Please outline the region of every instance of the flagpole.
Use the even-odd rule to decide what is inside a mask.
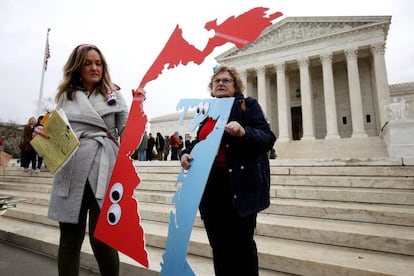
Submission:
[[[41,115],[41,109],[42,105],[43,93],[44,77],[47,66],[48,57],[49,53],[49,33],[51,29],[49,28],[48,27],[47,32],[45,47],[43,59],[42,68],[41,80],[40,89],[37,107],[37,114],[38,116]]]

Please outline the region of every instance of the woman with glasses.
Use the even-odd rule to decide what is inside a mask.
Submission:
[[[58,254],[58,267],[59,275],[79,275],[80,253],[85,234],[87,222],[89,223],[89,238],[101,275],[114,276],[119,275],[119,259],[118,252],[101,241],[95,239],[93,235],[116,158],[118,151],[118,141],[126,125],[129,109],[118,87],[111,80],[107,63],[102,53],[96,46],[88,44],[82,44],[73,49],[63,69],[63,79],[58,87],[56,97],[57,109],[63,109],[70,124],[80,141],[79,147],[66,163],[55,173],[48,214],[49,218],[59,222],[60,232],[60,240]]]
[[[270,171],[267,153],[272,149],[276,139],[257,100],[250,97],[245,98],[243,94],[244,86],[236,70],[226,66],[219,66],[210,79],[209,88],[212,96],[218,98],[235,97],[227,125],[226,125],[219,149],[209,176],[199,207],[213,254],[214,267],[216,275],[258,275],[258,262],[257,249],[254,237],[256,225],[257,213],[270,206]],[[196,142],[204,140],[213,128],[215,121],[208,117],[198,128]],[[191,152],[184,149],[180,159],[183,169],[190,169],[192,159]]]

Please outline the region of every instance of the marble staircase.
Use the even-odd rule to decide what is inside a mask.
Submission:
[[[256,236],[261,270],[259,275],[413,275],[414,267],[414,166],[405,166],[400,159],[380,158],[376,159],[294,160],[271,160],[271,206],[259,215]],[[48,219],[46,215],[52,180],[51,174],[44,170],[36,175],[25,175],[18,166],[11,161],[4,174],[0,176],[0,195],[12,195],[22,200],[16,208],[9,209],[0,219],[0,242],[27,248],[37,253],[56,257],[58,245],[58,232],[57,223]],[[168,215],[173,206],[171,201],[176,189],[175,184],[180,168],[177,161],[153,161],[149,162],[134,162],[142,181],[136,190],[151,266],[147,270],[128,257],[121,254],[121,275],[159,275],[168,229]],[[211,253],[201,219],[196,217],[188,250],[188,260],[197,275],[213,275]],[[82,252],[82,267],[97,272],[97,266],[88,242],[84,241]]]

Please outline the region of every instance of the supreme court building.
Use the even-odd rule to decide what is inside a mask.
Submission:
[[[334,17],[287,17],[267,28],[257,40],[241,49],[233,48],[216,57],[218,63],[237,68],[246,86],[245,96],[252,96],[258,100],[267,116],[272,129],[277,136],[276,150],[279,158],[365,158],[395,156],[414,156],[414,142],[400,141],[395,145],[395,125],[389,123],[396,121],[406,123],[398,126],[398,136],[405,135],[412,137],[413,132],[404,133],[406,129],[413,131],[413,124],[412,109],[414,84],[410,83],[404,86],[389,86],[385,59],[386,43],[392,16],[336,16]],[[390,119],[391,103],[399,107],[397,115]],[[151,122],[152,129],[162,122],[162,118],[153,118]],[[399,96],[393,98],[392,92]]]

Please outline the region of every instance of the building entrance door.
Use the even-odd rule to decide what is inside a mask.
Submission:
[[[292,128],[292,139],[295,140],[299,140],[301,139],[303,135],[302,118],[302,113],[301,106],[297,106],[295,107],[291,107]]]

